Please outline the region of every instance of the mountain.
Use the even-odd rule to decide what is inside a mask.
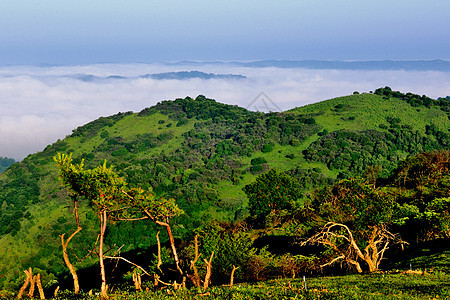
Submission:
[[[79,162],[84,159],[86,168],[92,168],[106,160],[130,185],[153,189],[157,196],[173,197],[185,213],[173,222],[173,233],[181,238],[208,220],[239,220],[248,216],[247,199],[241,188],[255,180],[256,176],[273,168],[286,172],[298,181],[302,195],[300,202],[307,198],[311,189],[332,183],[337,179],[363,174],[369,166],[382,166],[382,173],[387,174],[395,168],[398,162],[415,153],[450,148],[450,101],[446,99],[434,100],[424,96],[398,92],[386,87],[378,89],[373,93],[358,93],[321,102],[279,113],[252,112],[237,106],[225,105],[203,96],[161,102],[138,113],[124,112],[108,117],[103,117],[75,129],[71,135],[48,146],[41,152],[29,156],[21,162],[13,164],[0,177],[0,249],[9,249],[0,256],[0,275],[6,275],[0,282],[3,287],[15,288],[22,283],[18,276],[29,266],[39,270],[46,280],[55,280],[67,272],[62,259],[59,235],[72,233],[76,227],[71,211],[67,191],[59,185],[57,170],[53,157],[59,153],[73,153],[74,161]],[[155,244],[156,228],[150,223],[119,223],[108,227],[106,242],[109,246],[123,246],[122,251],[139,251]],[[80,216],[84,229],[71,241],[78,246],[71,249],[77,257],[84,257],[95,243],[97,235],[97,216],[81,201]],[[77,268],[91,266],[95,260],[91,257],[77,263]]]
[[[450,72],[450,61],[435,59],[437,60],[403,60],[359,61],[344,61],[322,60],[268,60],[241,62],[206,62],[184,61],[173,63],[167,63],[170,65],[177,65],[181,66],[188,65],[192,66],[195,65],[200,66],[205,64],[226,65],[232,65],[244,67],[263,68],[271,67],[282,68],[295,68],[318,69],[352,70],[395,70],[418,71],[433,71]]]
[[[150,78],[160,80],[168,80],[166,79],[175,80],[184,80],[197,78],[200,79],[245,79],[246,77],[242,75],[226,74],[220,74],[206,73],[198,71],[180,71],[178,72],[171,72],[152,74],[147,74],[139,77],[144,78]]]
[[[157,80],[176,80],[201,79],[207,80],[212,79],[243,79],[247,78],[246,76],[233,74],[220,74],[208,73],[197,71],[180,71],[176,72],[170,72],[149,74],[141,75],[137,77],[128,77],[113,75],[106,77],[102,77],[89,74],[82,74],[68,75],[64,77],[75,79],[80,81],[89,82],[97,81],[114,80],[119,80],[139,78],[149,78]]]

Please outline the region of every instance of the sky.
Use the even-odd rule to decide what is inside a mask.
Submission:
[[[121,111],[139,111],[160,101],[202,94],[220,102],[247,107],[263,92],[279,108],[283,110],[339,96],[350,94],[354,91],[367,92],[386,85],[403,92],[411,92],[436,98],[450,95],[450,72],[309,70],[304,69],[248,68],[213,64],[176,66],[163,63],[178,61],[250,61],[271,59],[360,60],[420,60],[437,59],[450,60],[450,1],[446,0],[388,0],[371,1],[365,0],[264,0],[226,1],[208,0],[152,0],[0,0],[0,155],[20,160],[71,133],[73,129],[102,116],[108,116]],[[247,76],[242,80],[204,80],[196,79],[181,81],[138,78],[145,74],[193,70],[221,74],[237,74]],[[128,78],[123,80],[101,80],[89,82],[76,79],[81,74],[105,77],[117,74]]]
[[[104,62],[142,62],[151,63],[163,61],[194,60],[318,59],[361,60],[406,59],[450,59],[450,0],[380,0],[376,1],[360,0],[244,0],[182,0],[38,0],[1,0],[0,6],[0,64],[86,64]]]

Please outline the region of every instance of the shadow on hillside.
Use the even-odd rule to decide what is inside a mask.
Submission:
[[[383,269],[403,269],[407,270],[412,269],[419,269],[424,270],[437,269],[445,271],[450,271],[450,239],[437,239],[435,240],[411,244],[407,246],[403,251],[399,248],[391,249],[394,251],[387,252],[386,259],[383,265],[382,264]]]

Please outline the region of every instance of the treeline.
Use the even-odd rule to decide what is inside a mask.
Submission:
[[[437,100],[430,98],[425,95],[420,96],[416,94],[410,93],[405,94],[398,91],[392,91],[391,87],[385,86],[387,87],[376,89],[374,92],[374,94],[380,95],[387,99],[391,97],[405,101],[409,104],[414,107],[421,107],[421,106],[430,108],[431,107],[439,107],[443,111],[450,113],[450,102],[448,98],[440,98]]]
[[[303,152],[307,160],[314,162],[324,162],[330,170],[342,170],[340,177],[343,178],[357,174],[362,174],[369,166],[377,165],[382,167],[385,175],[394,169],[398,162],[404,158],[406,154],[413,154],[425,151],[450,148],[450,134],[442,131],[438,130],[434,124],[426,126],[426,135],[422,135],[417,131],[413,131],[411,126],[402,123],[400,119],[391,117],[386,120],[387,124],[380,124],[380,128],[388,131],[379,131],[373,130],[359,131],[341,130],[327,134],[315,142]]]

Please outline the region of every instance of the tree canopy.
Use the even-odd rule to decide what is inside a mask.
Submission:
[[[290,176],[283,172],[279,172],[272,168],[269,172],[259,175],[253,183],[246,185],[243,189],[249,199],[250,214],[258,218],[263,218],[268,215],[271,211],[278,211],[291,208],[294,202],[300,197],[296,181]]]

